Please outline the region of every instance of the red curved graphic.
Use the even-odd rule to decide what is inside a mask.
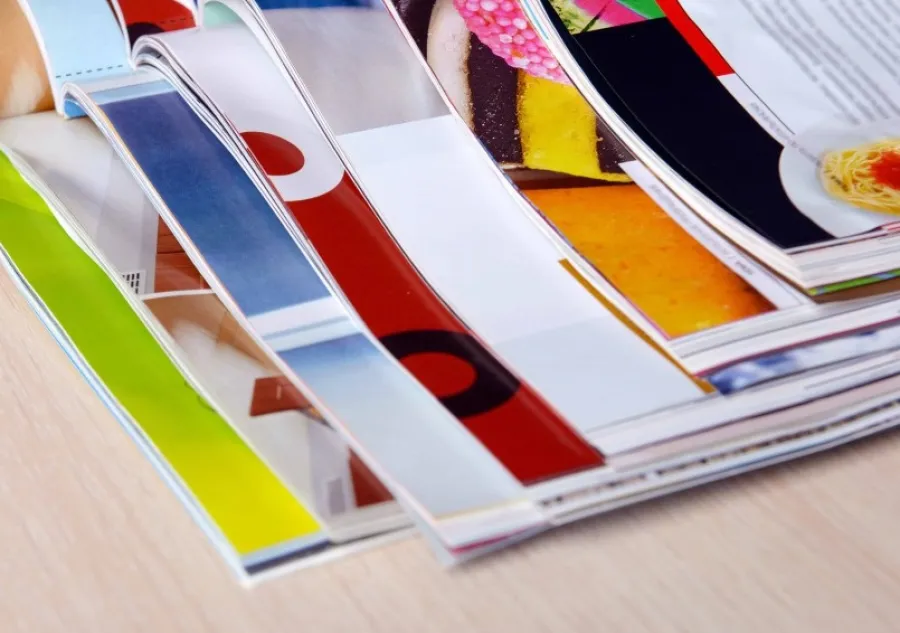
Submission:
[[[247,144],[250,150],[268,176],[282,176],[298,172],[303,168],[305,161],[303,153],[293,144],[276,135],[262,132],[242,132],[241,135]]]
[[[117,4],[124,20],[131,46],[142,35],[183,29],[196,26],[193,14],[188,8],[173,0],[110,0]]]
[[[449,409],[524,484],[601,465],[604,460],[546,401],[502,366],[434,294],[404,255],[346,171],[338,185],[331,191],[314,199],[286,201],[291,213],[369,329],[399,361]],[[466,363],[469,369],[461,371],[460,363]]]
[[[667,18],[712,72],[717,76],[734,74],[733,70],[718,50],[693,21],[681,6],[679,0],[656,0],[660,8],[665,14]]]

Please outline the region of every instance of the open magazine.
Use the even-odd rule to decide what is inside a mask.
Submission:
[[[529,0],[523,4],[583,92],[615,132],[651,170],[711,225],[793,282],[815,294],[895,277],[900,259],[895,228],[898,207],[891,201],[896,189],[888,174],[893,154],[891,127],[897,119],[896,88],[878,19],[895,18],[894,10],[869,1],[850,5],[813,1],[616,0],[602,4],[571,0]]]
[[[722,394],[672,361],[585,272],[512,183],[561,182],[555,174],[531,176],[524,156],[511,181],[479,142],[386,10],[370,7],[325,7],[264,12],[253,1],[221,0],[192,9],[198,28],[139,33],[120,75],[64,82],[56,88],[58,112],[81,119],[68,121],[49,113],[0,122],[0,139],[26,157],[13,160],[61,220],[73,243],[93,258],[158,345],[233,433],[266,462],[312,521],[324,556],[392,536],[412,519],[446,561],[466,559],[586,515],[834,445],[894,425],[898,354],[886,340],[860,354],[828,353],[765,377],[744,375]],[[105,15],[104,31],[126,51],[129,19],[122,7]],[[597,173],[611,181],[628,173],[621,163],[598,164]],[[41,40],[53,38],[36,9],[30,13]],[[78,152],[108,166],[92,170]],[[366,77],[353,74],[365,61]]]

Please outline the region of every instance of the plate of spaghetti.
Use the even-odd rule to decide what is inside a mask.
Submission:
[[[900,222],[900,121],[883,121],[874,124],[850,128],[841,126],[822,127],[800,134],[793,145],[785,148],[780,159],[780,176],[786,192],[797,208],[824,229],[837,237],[844,237],[873,230],[888,224]]]

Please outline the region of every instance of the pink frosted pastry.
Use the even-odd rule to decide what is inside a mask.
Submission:
[[[610,26],[619,26],[639,22],[645,20],[646,18],[615,0],[575,0],[575,4],[587,14],[594,16],[600,21]]]
[[[521,69],[534,76],[553,80],[562,83],[568,83],[568,79],[553,56],[540,39],[526,18],[518,2],[511,0],[453,0],[455,7],[464,20],[467,27],[483,44],[513,67]]]

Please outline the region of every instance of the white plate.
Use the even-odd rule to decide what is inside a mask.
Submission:
[[[823,229],[836,237],[845,237],[873,230],[887,224],[900,222],[900,216],[864,210],[837,199],[827,193],[822,184],[819,173],[819,162],[826,153],[830,151],[853,148],[886,138],[900,138],[900,120],[892,119],[855,127],[836,121],[829,124],[816,126],[797,136],[793,145],[785,147],[780,157],[779,170],[782,184],[789,198],[800,211]]]

